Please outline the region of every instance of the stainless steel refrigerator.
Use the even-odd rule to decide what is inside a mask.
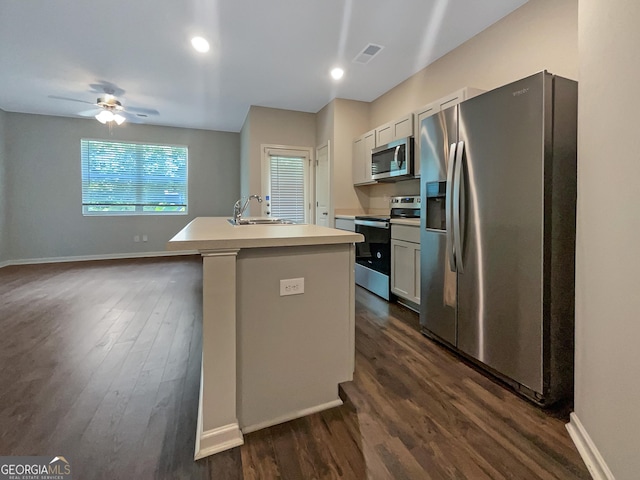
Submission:
[[[420,322],[423,333],[443,343],[507,383],[519,392],[539,404],[548,405],[573,394],[574,278],[577,116],[577,83],[545,72],[540,73],[485,93],[424,119],[420,126],[421,178],[421,300]]]

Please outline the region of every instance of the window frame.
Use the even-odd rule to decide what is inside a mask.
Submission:
[[[189,209],[189,146],[187,145],[152,142],[148,142],[94,138],[81,138],[80,145],[81,181],[81,199],[82,215],[89,217],[138,216],[181,216],[188,215]],[[185,180],[185,207],[184,211],[146,211],[141,210],[129,211],[89,211],[90,205],[84,205],[85,187],[85,174],[89,162],[84,160],[83,153],[83,146],[85,142],[96,142],[116,144],[134,145],[138,145],[154,147],[167,147],[184,149],[186,158],[184,181]],[[140,168],[140,162],[136,162],[136,168]]]

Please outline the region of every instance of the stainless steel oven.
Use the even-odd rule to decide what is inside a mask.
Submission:
[[[355,279],[357,284],[388,300],[390,296],[389,292],[390,286],[389,280],[391,264],[391,239],[390,220],[389,216],[355,216],[355,232],[362,234],[365,238],[364,242],[356,244],[356,254]]]
[[[400,196],[390,198],[390,215],[377,215],[355,216],[355,231],[362,234],[365,238],[364,242],[356,244],[355,280],[357,284],[388,300],[390,299],[391,249],[391,218],[420,218],[420,196]]]

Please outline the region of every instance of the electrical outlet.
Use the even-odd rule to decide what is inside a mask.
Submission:
[[[143,242],[147,242],[148,240],[148,236],[145,234],[146,235],[142,235],[142,240]]]
[[[280,280],[280,296],[295,295],[304,293],[304,278],[295,278],[293,279],[286,279]]]
[[[138,242],[140,241],[140,237],[139,235],[135,235],[133,239],[135,241],[133,242]]]

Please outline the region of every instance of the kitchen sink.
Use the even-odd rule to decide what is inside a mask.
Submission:
[[[255,218],[240,218],[237,223],[231,218],[227,219],[233,225],[293,225],[298,223],[294,221],[286,219],[275,218],[265,217],[259,217]]]

